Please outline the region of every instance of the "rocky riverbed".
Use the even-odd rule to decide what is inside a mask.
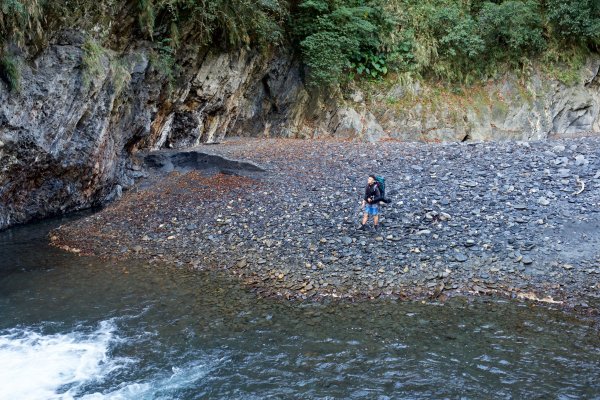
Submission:
[[[600,285],[600,138],[582,138],[560,141],[432,144],[388,142],[374,144],[336,141],[241,139],[195,149],[201,152],[254,163],[264,170],[233,171],[192,168],[158,172],[141,168],[135,189],[125,192],[120,200],[93,215],[61,227],[50,234],[53,243],[73,252],[111,257],[132,257],[202,269],[215,267],[239,278],[261,295],[301,299],[385,297],[442,299],[451,294],[497,295],[533,299],[560,304],[590,313],[597,313]],[[357,231],[361,214],[360,203],[367,175],[373,173],[385,176],[390,204],[383,207],[380,230]]]

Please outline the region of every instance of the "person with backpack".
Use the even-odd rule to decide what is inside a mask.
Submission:
[[[361,230],[365,230],[369,215],[373,216],[374,229],[378,231],[379,213],[379,204],[381,201],[385,201],[383,192],[384,188],[383,178],[379,178],[374,175],[369,175],[367,184],[362,202],[362,206],[364,209],[364,213],[361,225],[358,229]]]

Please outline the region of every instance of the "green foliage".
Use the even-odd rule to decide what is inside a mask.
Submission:
[[[105,53],[105,49],[94,40],[91,38],[87,38],[82,47],[83,52],[82,56],[83,76],[83,81],[84,87],[88,88],[94,79],[102,75],[104,71],[104,68],[102,64]]]
[[[311,82],[317,85],[330,85],[342,80],[344,71],[349,68],[359,75],[365,74],[374,78],[387,74],[384,36],[391,28],[391,18],[384,13],[381,2],[376,0],[337,1],[333,0],[305,0],[300,3],[295,18],[297,22],[294,28],[294,35],[299,44],[303,59],[309,70]]]
[[[387,74],[388,70],[387,63],[387,59],[385,54],[364,54],[357,62],[350,62],[349,66],[351,72],[349,77],[353,80],[355,71],[359,75],[364,75],[370,78],[377,79],[381,78]]]
[[[8,55],[5,55],[0,58],[0,77],[8,86],[11,91],[20,91],[20,87],[21,75],[19,65],[15,58]]]
[[[154,51],[151,53],[150,64],[153,69],[166,79],[170,89],[172,88],[177,72],[177,67],[175,55],[175,50],[172,44],[172,39],[163,39],[155,45]]]
[[[97,39],[106,39],[112,29],[127,22],[120,20],[125,15],[133,15],[140,30],[134,34],[141,35],[153,41],[159,41],[170,38],[175,49],[183,36],[190,43],[200,45],[219,44],[223,43],[229,46],[253,45],[264,46],[281,43],[284,37],[283,27],[288,16],[288,7],[285,0],[131,0],[126,2],[115,0],[75,0],[61,1],[39,0],[0,0],[0,40],[5,43],[10,40],[21,47],[30,46],[38,47],[55,32],[65,28],[79,30],[92,35]]]
[[[498,58],[506,58],[515,59],[524,54],[533,54],[543,49],[546,44],[543,36],[541,12],[536,1],[518,1],[510,0],[497,4],[488,2],[483,5],[478,17],[481,34],[489,47],[491,54]]]
[[[542,56],[542,64],[544,72],[551,77],[557,79],[567,86],[571,86],[579,83],[581,76],[580,71],[584,66],[588,53],[582,47],[577,47],[565,48],[558,43],[554,43]]]
[[[453,6],[436,9],[431,19],[432,25],[432,30],[439,39],[440,56],[460,63],[464,61],[471,62],[485,52],[485,42],[480,36],[477,23],[472,16],[465,12],[458,5],[451,5]]]
[[[110,62],[110,67],[115,95],[115,97],[118,97],[124,88],[128,85],[131,80],[131,76],[129,68],[127,63],[122,60],[114,60]]]
[[[42,35],[42,28],[41,23],[43,16],[43,11],[41,6],[39,0],[0,0],[0,39],[4,42],[11,40],[20,45],[22,45],[26,42],[35,40]]]
[[[257,1],[247,0],[138,0],[138,19],[141,30],[149,38],[159,40],[170,38],[172,47],[176,48],[182,35],[200,45],[223,43],[233,47],[252,44],[262,46],[280,43],[283,37],[283,24],[287,16],[287,4],[282,0],[261,0]]]
[[[186,52],[209,46],[230,50],[247,47],[266,51],[274,46],[288,44],[300,55],[308,73],[308,82],[316,86],[335,85],[354,79],[378,80],[393,71],[398,78],[429,79],[466,83],[494,76],[508,69],[528,74],[537,59],[548,60],[547,71],[565,82],[572,82],[580,61],[569,61],[565,55],[600,51],[600,0],[293,0],[203,0],[69,0],[61,1],[39,0],[0,0],[0,49],[5,55],[12,45],[25,50],[25,55],[40,51],[60,29],[80,30],[89,38],[84,47],[84,69],[87,84],[93,75],[100,73],[102,47],[122,49],[127,43],[143,37],[153,45],[152,67],[172,83],[179,73],[178,62],[187,57]],[[5,81],[14,67],[7,64],[3,66]]]
[[[556,22],[549,23],[552,7],[561,10],[568,2],[573,21],[577,17],[586,20],[593,18],[600,4],[597,0],[570,0],[565,2],[557,0],[538,1],[530,0],[496,0],[492,1],[472,0],[390,0],[387,10],[398,23],[394,30],[396,48],[391,50],[395,57],[388,57],[388,67],[402,74],[408,73],[426,78],[435,78],[447,81],[469,83],[495,76],[510,69],[524,75],[531,72],[533,60],[538,59],[549,51],[549,43],[559,43],[565,53],[571,48],[581,46],[570,39],[575,30],[557,36]],[[559,10],[556,15],[566,18],[568,14]],[[586,51],[595,51],[592,45]],[[589,22],[578,25],[591,26]],[[596,10],[591,3],[598,4]],[[598,39],[592,42],[598,46]],[[598,34],[599,29],[591,30]]]
[[[596,0],[547,0],[547,13],[548,19],[552,24],[558,35],[564,40],[568,42],[594,42],[600,45],[600,2]]]

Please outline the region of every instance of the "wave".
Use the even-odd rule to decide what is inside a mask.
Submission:
[[[204,390],[205,377],[221,364],[229,361],[228,357],[213,356],[202,353],[195,353],[194,361],[182,363],[177,367],[173,367],[145,376],[138,376],[139,380],[133,380],[116,382],[115,375],[120,374],[124,368],[131,371],[139,361],[133,358],[115,357],[113,350],[116,344],[130,341],[117,336],[114,320],[101,322],[98,329],[90,333],[77,331],[68,333],[46,335],[32,329],[12,329],[0,332],[0,376],[3,382],[0,386],[0,400],[71,400],[76,398],[85,400],[166,399],[176,398],[183,393],[198,393],[198,390]],[[143,341],[148,340],[151,334],[145,333]]]
[[[101,322],[97,330],[93,332],[75,332],[46,335],[31,329],[15,328],[0,332],[0,373],[3,383],[0,387],[0,400],[30,400],[34,399],[67,400],[75,398],[84,386],[92,382],[97,382],[113,372],[130,364],[132,360],[124,358],[112,358],[109,353],[111,344],[118,341],[113,320]]]

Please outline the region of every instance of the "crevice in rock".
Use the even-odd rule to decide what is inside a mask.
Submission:
[[[270,105],[269,113],[278,113],[279,109],[273,96],[268,82],[269,80],[269,76],[267,73],[261,80],[262,84],[266,97],[266,99]]]

